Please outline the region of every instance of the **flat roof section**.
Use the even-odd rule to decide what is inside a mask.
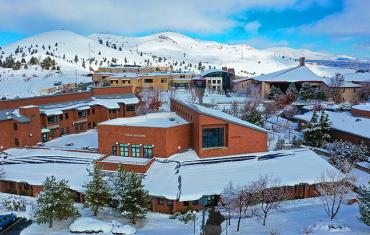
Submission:
[[[190,123],[176,114],[177,113],[171,112],[161,112],[159,113],[149,113],[149,114],[132,117],[126,118],[118,118],[99,123],[98,125],[106,125],[123,126],[146,127],[163,128],[167,128],[182,125]]]

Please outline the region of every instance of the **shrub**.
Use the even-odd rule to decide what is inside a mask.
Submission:
[[[25,211],[26,209],[26,202],[25,200],[18,197],[12,196],[7,197],[9,198],[4,199],[3,204],[5,208],[9,211]]]

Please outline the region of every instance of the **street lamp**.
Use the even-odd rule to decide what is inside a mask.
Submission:
[[[191,212],[193,213],[193,220],[194,226],[193,233],[195,234],[196,233],[195,229],[196,219],[196,211]]]

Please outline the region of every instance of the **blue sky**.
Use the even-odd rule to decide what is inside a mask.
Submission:
[[[348,54],[361,58],[370,56],[370,1],[366,0],[229,0],[189,0],[185,1],[175,0],[91,0],[87,1],[79,0],[2,0],[0,7],[0,45],[4,46],[19,39],[42,32],[58,29],[68,29],[84,35],[99,32],[119,34],[130,36],[139,36],[162,31],[177,31],[196,38],[217,41],[225,43],[245,43],[260,49],[275,46],[284,46],[296,48],[304,48],[336,54]]]

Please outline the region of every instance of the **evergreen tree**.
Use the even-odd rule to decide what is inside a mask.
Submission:
[[[146,214],[148,210],[150,201],[150,197],[147,190],[144,189],[144,185],[142,183],[141,176],[133,172],[128,172],[123,169],[123,167],[119,167],[118,171],[113,181],[114,200],[117,202],[117,208],[121,213],[125,217],[129,218],[132,223],[135,224],[137,219],[141,218],[145,218]]]
[[[320,117],[319,119],[316,111],[314,111],[311,119],[307,124],[306,128],[303,129],[305,143],[311,146],[320,147],[322,146],[324,142],[330,139],[330,132],[331,128],[330,127],[331,123],[330,122],[327,114],[323,111],[321,112]]]
[[[39,64],[39,61],[36,57],[32,56],[29,62],[31,64],[29,65],[34,65]]]
[[[255,106],[252,106],[246,114],[242,115],[241,119],[252,123],[262,127],[264,126],[264,119],[261,112],[257,110]]]
[[[75,55],[74,60],[75,63],[78,63],[79,60],[77,55]]]
[[[17,60],[13,66],[13,68],[12,66],[13,70],[19,70],[21,67],[21,62]]]
[[[360,186],[358,196],[359,206],[360,216],[360,220],[366,224],[366,225],[370,226],[370,186],[364,186]],[[369,185],[370,185],[370,183],[368,183]]]
[[[93,178],[90,182],[83,186],[86,190],[85,191],[85,198],[84,207],[93,209],[92,210],[95,217],[100,207],[107,205],[110,199],[109,187],[108,187],[107,183],[104,179],[105,175],[95,162],[93,164],[93,170],[87,169],[89,176]]]
[[[63,220],[72,217],[79,217],[79,212],[74,206],[74,200],[73,195],[69,189],[68,185],[68,181],[64,180],[58,181],[57,182],[54,176],[50,176],[52,177],[47,177],[43,185],[43,190],[37,197],[37,208],[35,212],[36,221],[38,224],[43,223],[48,223],[50,228],[52,227],[55,220]]]
[[[44,70],[55,69],[56,62],[54,61],[56,60],[54,60],[49,57],[45,58],[40,64],[41,68],[46,69]]]
[[[313,99],[315,98],[315,89],[312,88],[308,83],[304,83],[301,88],[299,92],[299,95],[300,99],[304,100]]]
[[[282,95],[282,92],[280,88],[277,88],[273,85],[270,90],[268,94],[268,97],[266,97],[270,100],[272,100],[276,98],[280,95]]]
[[[290,83],[288,88],[287,89],[286,94],[293,94],[295,98],[297,98],[299,94],[299,93],[294,83],[292,83],[294,82]]]

